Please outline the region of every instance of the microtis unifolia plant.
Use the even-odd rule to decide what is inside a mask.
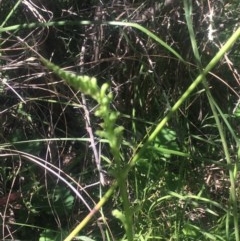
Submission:
[[[124,213],[122,213],[118,210],[115,210],[113,213],[122,223],[125,229],[128,240],[133,240],[132,217],[130,207],[130,203],[128,199],[128,195],[127,188],[125,184],[125,179],[124,172],[122,172],[121,167],[120,148],[121,144],[123,127],[119,126],[116,127],[116,121],[119,114],[115,111],[111,110],[110,105],[113,97],[111,92],[108,93],[109,87],[107,83],[105,83],[99,88],[97,81],[95,77],[84,76],[80,76],[63,70],[59,67],[55,65],[47,60],[41,57],[41,60],[46,67],[51,70],[70,85],[84,94],[91,96],[99,104],[95,112],[95,115],[103,120],[101,125],[102,129],[97,131],[97,135],[102,138],[106,139],[108,141],[111,153],[112,153],[115,166],[115,170],[113,170],[116,180],[115,184],[111,187],[111,194],[117,185],[119,186],[121,195],[123,201]],[[73,232],[66,240],[71,240],[79,231],[79,225]],[[93,209],[92,215],[100,208],[102,204]],[[101,199],[105,202],[107,200],[106,196]]]

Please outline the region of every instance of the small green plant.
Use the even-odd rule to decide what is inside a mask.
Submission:
[[[118,115],[119,114],[110,109],[110,105],[112,98],[112,93],[107,93],[108,89],[108,84],[103,84],[101,88],[98,87],[96,78],[92,78],[88,76],[78,76],[72,73],[63,70],[57,66],[43,58],[40,60],[51,70],[65,80],[71,85],[78,90],[82,91],[84,94],[89,95],[98,102],[98,107],[95,113],[96,116],[103,119],[102,130],[100,130],[96,133],[101,137],[104,138],[108,141],[113,157],[115,168],[113,171],[120,189],[123,202],[124,210],[124,214],[119,215],[115,216],[120,219],[123,223],[127,234],[128,240],[133,240],[132,218],[132,214],[130,208],[130,203],[128,199],[127,188],[125,184],[125,172],[118,172],[121,168],[120,146],[122,142],[122,135],[123,127],[120,126],[116,127],[116,123]],[[121,211],[115,211],[118,213]]]

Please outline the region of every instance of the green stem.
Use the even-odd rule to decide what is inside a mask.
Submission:
[[[231,49],[232,45],[237,41],[240,36],[240,27],[239,27],[222,47],[209,63],[202,71],[198,76],[188,88],[170,110],[166,116],[160,122],[147,139],[143,146],[139,148],[140,150],[136,153],[135,154],[130,161],[128,167],[125,172],[126,172],[125,175],[127,175],[128,171],[133,167],[139,158],[140,158],[147,147],[157,136],[163,128],[167,122],[171,119],[172,116],[180,107],[189,96],[196,88],[205,78],[207,74],[211,71],[226,53],[227,52]]]
[[[239,230],[238,213],[237,202],[235,182],[234,172],[232,167],[232,163],[227,143],[222,124],[221,124],[218,113],[216,107],[218,107],[211,93],[205,76],[203,78],[203,83],[212,112],[219,132],[224,152],[228,166],[230,167],[229,172],[231,186],[230,189],[230,200],[229,204],[232,209],[233,213],[233,218],[235,230],[235,237],[236,241],[240,241]],[[191,41],[193,51],[194,55],[200,74],[202,73],[202,64],[200,56],[197,45],[196,39],[193,28],[192,17],[191,19],[192,13],[192,1],[190,0],[184,0],[184,4],[185,16]],[[239,38],[239,30],[237,36],[236,34],[236,39]],[[235,163],[234,170],[235,168],[236,170],[237,166]],[[231,47],[231,43],[227,46]]]
[[[112,195],[117,186],[117,182],[114,182],[112,185],[105,194],[96,205],[92,210],[74,229],[64,240],[65,241],[70,241],[75,237],[76,237],[79,232],[84,228],[93,217],[103,206]]]
[[[114,146],[112,146],[111,151],[113,155],[116,166],[114,169],[114,174],[116,178],[120,191],[120,195],[122,199],[123,208],[124,212],[124,219],[123,224],[126,232],[127,240],[129,241],[133,241],[134,237],[133,226],[132,216],[133,217],[131,208],[131,204],[129,199],[127,183],[127,176],[125,176],[123,171],[122,170],[123,168],[121,164],[120,147],[120,142]]]
[[[146,34],[146,36],[148,36],[153,39],[170,52],[180,60],[180,61],[185,62],[181,56],[172,48],[166,43],[162,40],[156,35],[147,29],[140,25],[136,23],[129,22],[109,21],[92,21],[84,20],[82,21],[59,21],[55,22],[37,23],[32,23],[15,25],[7,27],[0,27],[0,33],[2,32],[18,30],[23,29],[28,29],[40,27],[62,26],[66,26],[68,25],[72,26],[77,25],[91,25],[95,24],[100,25],[107,25],[122,26],[126,26],[135,28]]]
[[[3,28],[3,27],[11,17],[14,13],[15,11],[22,2],[22,0],[18,0],[17,2],[11,10],[5,19],[2,23],[0,27],[0,29]]]

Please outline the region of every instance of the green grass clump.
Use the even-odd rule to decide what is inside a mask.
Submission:
[[[82,19],[97,15],[90,9],[83,12],[78,9],[88,9],[82,2],[58,0],[56,5],[46,4],[45,8],[26,2],[19,1],[14,5],[5,2],[2,6],[7,16],[1,16],[1,53],[0,112],[1,116],[0,155],[1,160],[0,175],[0,206],[2,214],[1,225],[5,227],[11,223],[9,231],[2,228],[1,238],[6,239],[10,236],[19,239],[26,239],[31,236],[39,240],[158,240],[239,240],[238,183],[239,136],[238,131],[239,103],[234,104],[238,91],[238,80],[232,81],[237,75],[237,48],[240,35],[240,29],[233,23],[233,33],[229,35],[229,30],[210,32],[224,16],[222,10],[211,0],[206,3],[196,4],[188,0],[184,0],[182,4],[157,4],[151,7],[147,1],[140,4],[120,13],[113,7],[101,6],[103,16],[110,9],[115,18],[106,17],[96,21]],[[238,4],[230,3],[223,8],[234,18]],[[21,4],[32,14],[21,20]],[[10,204],[14,210],[13,220],[7,220]]]

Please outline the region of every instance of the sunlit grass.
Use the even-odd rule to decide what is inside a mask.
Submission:
[[[122,113],[116,108],[121,105],[120,91],[112,89],[114,84],[115,89],[120,88],[115,82],[103,83],[97,78],[88,74],[83,75],[69,71],[42,56],[40,51],[23,39],[17,38],[32,57],[25,64],[39,68],[46,77],[50,71],[62,81],[55,82],[48,93],[48,83],[41,90],[49,94],[45,97],[25,98],[24,94],[18,92],[17,84],[12,90],[18,102],[15,106],[4,111],[9,114],[3,125],[8,126],[9,117],[18,119],[24,128],[17,128],[12,138],[4,138],[0,145],[1,153],[0,157],[6,162],[11,160],[18,169],[16,176],[22,175],[27,177],[28,184],[22,184],[26,195],[22,199],[28,213],[26,220],[34,223],[24,225],[16,219],[16,226],[39,230],[39,240],[62,240],[69,241],[76,237],[80,240],[98,240],[100,236],[106,240],[239,240],[237,203],[238,195],[235,184],[238,177],[238,168],[237,164],[239,143],[237,134],[231,118],[236,119],[236,115],[226,114],[212,94],[208,79],[209,74],[232,48],[240,35],[240,29],[236,30],[207,64],[202,62],[192,19],[193,15],[191,1],[184,0],[184,8],[189,37],[191,44],[189,51],[193,53],[193,59],[187,59],[175,50],[175,46],[170,44],[141,24],[123,21],[103,21],[101,27],[127,29],[136,36],[136,43],[126,34],[122,36],[134,55],[139,56],[139,50],[133,45],[140,42],[142,47],[146,37],[149,43],[155,44],[154,54],[147,56],[146,52],[142,53],[135,73],[126,73],[130,86],[130,96],[123,100]],[[93,21],[55,21],[18,24],[10,26],[6,24],[18,7],[19,1],[1,24],[0,34],[12,31],[13,35],[19,32],[37,28],[80,26],[91,26]],[[184,68],[186,81],[185,85],[166,88],[163,84],[158,83],[160,73],[152,66],[172,60],[176,62],[178,67]],[[67,107],[77,111],[70,119],[85,130],[84,134],[76,133],[72,138],[66,129],[62,129],[56,124],[62,115],[66,126],[68,121],[65,116]],[[73,158],[61,160],[65,142],[78,142],[82,145]],[[200,113],[199,122],[194,124],[190,107],[197,102],[201,106],[201,98],[205,99],[204,108],[209,105],[207,111],[201,108],[195,112]],[[50,223],[35,225],[36,216],[42,212],[46,215],[52,214],[53,219]],[[41,110],[45,103],[50,114],[36,117],[32,106]],[[14,167],[1,168],[1,175],[7,175],[7,169],[13,172],[10,181],[14,178]],[[152,57],[161,49],[167,56],[158,55],[158,62],[153,64]],[[56,122],[52,118],[56,106],[61,110]],[[54,230],[53,223],[58,224],[62,231]],[[81,169],[82,162],[88,163],[88,168]],[[29,130],[35,130],[33,138],[30,138]],[[8,81],[2,84],[8,87],[13,83]],[[57,150],[53,158],[53,142]],[[99,228],[98,233],[93,229],[93,224]],[[46,148],[44,157],[40,150]],[[120,79],[122,70],[117,70]],[[8,74],[3,73],[4,77],[8,78]],[[43,170],[36,173],[39,167]],[[68,160],[70,166],[65,166]],[[202,90],[198,89],[202,83]],[[90,109],[87,103],[91,103]],[[40,132],[41,138],[37,137]],[[80,202],[79,206],[74,204]]]

